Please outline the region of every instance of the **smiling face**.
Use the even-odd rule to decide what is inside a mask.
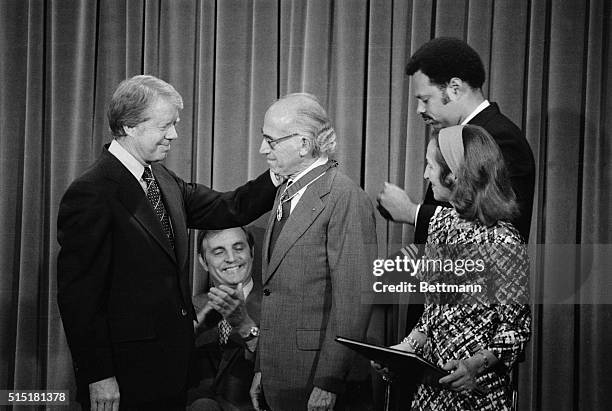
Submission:
[[[454,94],[451,89],[449,95],[448,88],[441,89],[439,86],[431,82],[429,77],[419,70],[413,76],[413,80],[414,94],[417,99],[417,113],[422,117],[426,124],[430,125],[436,130],[446,127],[459,124],[461,120],[460,108],[458,102],[454,101]]]
[[[251,277],[253,258],[252,250],[249,246],[246,233],[242,228],[237,227],[219,231],[212,232],[203,239],[201,246],[200,262],[203,266],[210,274],[215,285],[219,285],[224,284],[235,288],[239,283],[246,283]]]
[[[442,167],[436,159],[439,152],[436,141],[432,138],[428,143],[426,157],[426,166],[424,174],[424,178],[428,180],[431,184],[435,200],[448,202],[451,195],[451,189],[443,185],[441,181]],[[452,172],[447,177],[452,179],[453,177]]]
[[[146,120],[133,127],[123,126],[126,136],[121,138],[121,144],[143,165],[163,160],[165,159],[170,149],[171,142],[178,137],[175,127],[179,120],[179,112],[177,107],[163,98],[158,98],[149,107],[145,112],[145,116]]]

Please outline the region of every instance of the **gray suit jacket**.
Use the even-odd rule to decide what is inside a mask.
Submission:
[[[273,410],[304,410],[313,386],[341,394],[354,360],[354,354],[333,340],[337,335],[358,339],[364,339],[371,311],[371,305],[362,304],[361,292],[371,286],[372,263],[378,253],[373,206],[367,194],[345,175],[334,168],[308,187],[291,214],[278,238],[269,260],[267,260],[270,237],[276,214],[271,213],[264,241],[262,278],[263,290],[261,320],[261,334],[258,347],[257,369],[262,372],[262,385],[267,402]],[[274,208],[279,204],[278,193]]]

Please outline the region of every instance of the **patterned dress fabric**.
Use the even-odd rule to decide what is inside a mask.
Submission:
[[[483,261],[485,269],[459,275],[442,270],[439,266],[419,271],[419,279],[430,284],[481,285],[482,292],[444,292],[426,293],[424,313],[414,328],[427,336],[424,352],[424,357],[441,367],[451,360],[467,359],[482,349],[492,351],[500,361],[497,366],[477,377],[477,383],[487,391],[485,395],[474,393],[462,393],[427,385],[420,385],[412,404],[412,410],[509,410],[511,406],[511,393],[509,385],[509,374],[530,336],[531,315],[528,303],[528,276],[529,264],[526,249],[516,229],[509,223],[501,222],[491,227],[462,219],[455,210],[439,207],[431,218],[424,258],[458,261]]]

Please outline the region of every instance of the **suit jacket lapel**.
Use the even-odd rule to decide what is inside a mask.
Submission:
[[[290,249],[295,243],[312,224],[317,217],[323,210],[326,204],[322,199],[331,191],[331,185],[336,173],[336,169],[332,167],[325,175],[308,187],[291,213],[282,230],[277,240],[268,265],[263,273],[262,282],[265,284],[273,274],[280,264],[283,258]],[[269,232],[271,232],[271,226],[269,223],[266,235],[269,242]],[[276,217],[274,211],[273,214],[272,218]]]
[[[102,156],[102,160],[107,171],[107,175],[117,183],[118,187],[118,199],[133,216],[136,221],[143,227],[144,231],[151,235],[154,239],[175,262],[176,260],[175,254],[163,232],[161,225],[142,188],[131,173],[126,169],[120,161],[105,149]]]
[[[272,230],[276,216],[276,211],[279,205],[281,193],[282,189],[281,191],[282,184],[277,190],[275,199],[273,207],[269,215],[268,221],[266,229],[264,236],[263,244],[262,257],[262,277],[265,276],[269,262],[269,251],[270,241]]]

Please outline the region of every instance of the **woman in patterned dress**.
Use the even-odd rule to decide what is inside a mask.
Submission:
[[[433,264],[419,273],[419,280],[430,285],[442,284],[460,286],[479,285],[482,291],[464,292],[426,292],[425,310],[417,324],[406,338],[393,348],[420,353],[427,359],[451,373],[440,380],[440,386],[420,385],[412,404],[412,410],[505,410],[511,407],[509,374],[530,336],[531,315],[528,303],[528,261],[524,244],[517,230],[509,222],[517,211],[516,202],[499,147],[488,133],[478,126],[466,125],[442,129],[428,144],[425,176],[431,183],[436,200],[450,202],[453,208],[438,207],[430,223],[424,258],[431,260],[451,261],[457,267],[460,260],[463,270],[447,270]],[[470,260],[483,269],[466,272],[466,262]]]

